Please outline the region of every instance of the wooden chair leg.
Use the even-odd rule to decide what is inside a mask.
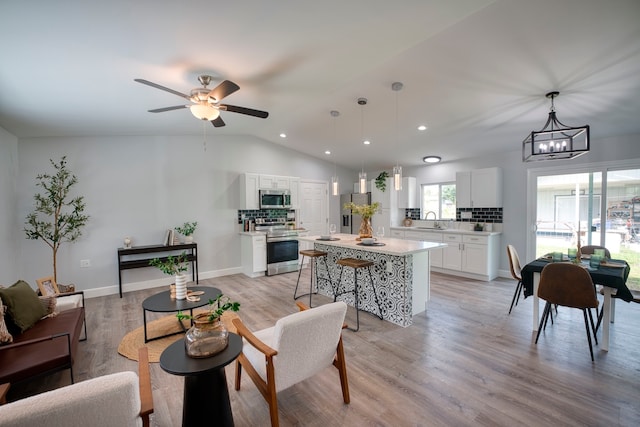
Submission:
[[[267,392],[265,397],[269,406],[270,416],[271,423],[272,427],[279,427],[278,406],[277,400],[277,396],[275,384],[275,374],[273,362],[272,358],[268,358],[271,359],[267,361]]]
[[[336,353],[336,357],[333,364],[337,368],[339,373],[344,403],[349,404],[350,402],[350,396],[349,391],[347,374],[346,367],[346,363],[344,355],[344,351],[342,338],[341,336],[338,344]]]

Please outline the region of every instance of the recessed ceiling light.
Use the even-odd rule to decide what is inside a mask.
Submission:
[[[441,157],[437,156],[427,156],[423,158],[423,162],[428,163],[437,163],[441,161]]]
[[[331,151],[327,150],[325,152],[326,155],[330,155],[331,153]]]
[[[425,125],[420,125],[419,127],[418,125],[418,130],[423,131],[427,129],[427,126]]]
[[[288,136],[284,133],[280,133],[279,137],[280,136],[281,138],[285,138]]]
[[[365,145],[369,145],[372,143],[368,140],[364,140],[363,143]]]

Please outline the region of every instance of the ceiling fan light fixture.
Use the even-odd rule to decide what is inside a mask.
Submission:
[[[192,114],[197,118],[201,120],[211,121],[216,119],[219,115],[219,110],[209,105],[205,102],[197,104],[194,104],[189,107]]]

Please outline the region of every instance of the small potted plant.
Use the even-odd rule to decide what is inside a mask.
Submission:
[[[197,222],[186,222],[181,226],[176,227],[173,229],[180,234],[184,236],[184,243],[193,243],[193,234],[195,231],[197,226]]]
[[[154,258],[149,263],[150,266],[156,267],[166,274],[175,276],[175,298],[181,300],[186,299],[187,294],[186,289],[187,277],[185,273],[188,268],[188,260],[187,253],[184,252],[179,255],[174,257],[175,256],[170,255],[165,258]]]
[[[224,323],[221,319],[222,314],[228,310],[236,312],[240,310],[240,303],[232,300],[223,294],[214,299],[209,299],[208,303],[209,307],[208,311],[192,316],[179,311],[176,316],[181,321],[184,319],[191,319],[193,326],[185,333],[185,348],[188,356],[195,358],[205,358],[217,354],[226,348],[228,344],[228,331]]]

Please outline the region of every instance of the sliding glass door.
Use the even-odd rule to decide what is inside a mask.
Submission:
[[[532,178],[535,185],[535,207],[532,238],[534,244],[529,243],[529,247],[535,247],[535,258],[554,251],[566,252],[568,247],[575,247],[579,237],[582,245],[600,245],[608,248],[613,258],[626,260],[631,266],[631,273],[628,282],[628,287],[640,290],[640,168],[619,169],[605,168],[592,170],[573,173],[552,173],[546,174],[542,171],[534,172]]]

